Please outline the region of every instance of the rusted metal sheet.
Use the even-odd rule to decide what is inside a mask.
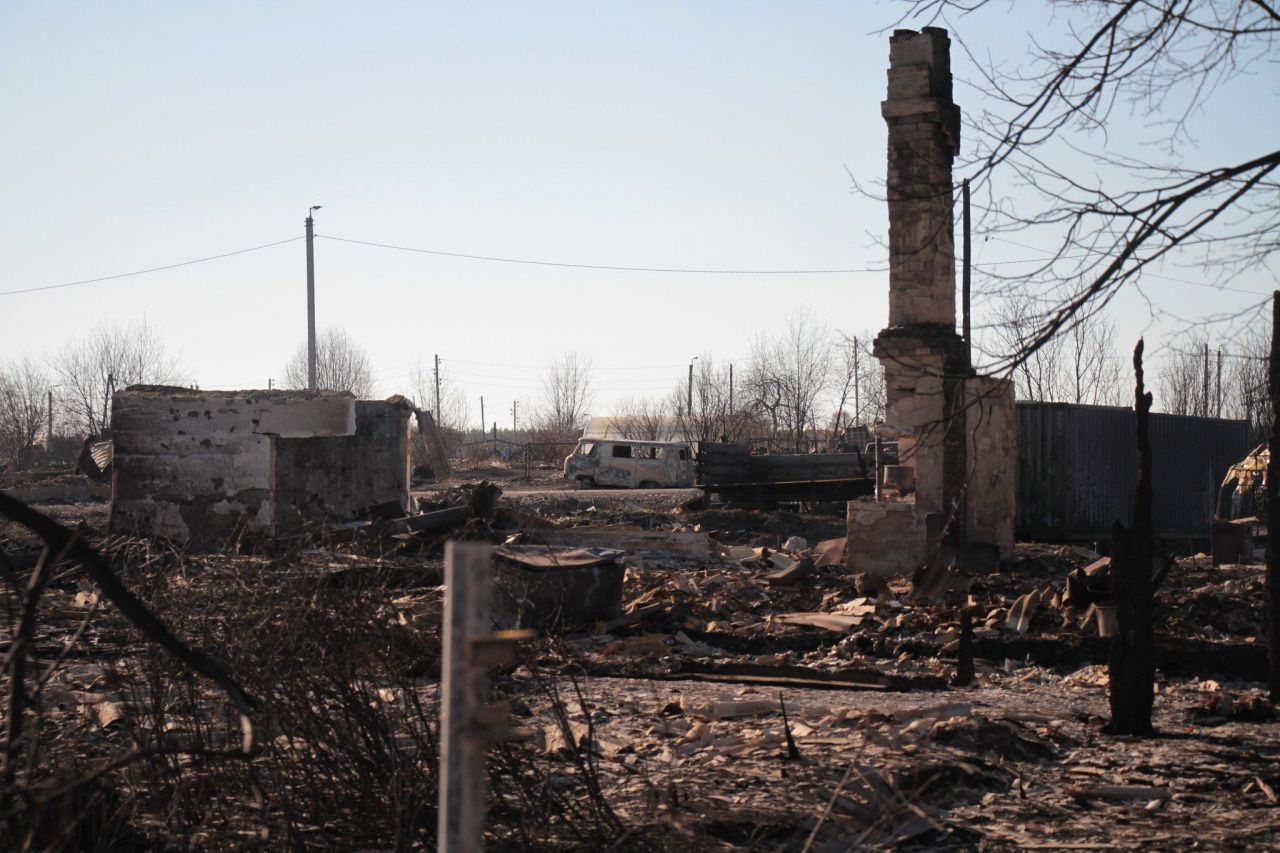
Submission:
[[[1116,519],[1130,525],[1136,477],[1135,421],[1132,409],[1055,403],[1017,403],[1017,537],[1024,539],[1107,539]],[[1226,470],[1249,450],[1248,424],[1244,421],[1159,414],[1152,414],[1150,428],[1153,462],[1155,535],[1167,539],[1208,539],[1209,519],[1213,512],[1218,484]]]

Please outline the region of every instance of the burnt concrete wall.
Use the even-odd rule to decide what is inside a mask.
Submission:
[[[349,393],[282,391],[194,391],[170,387],[134,386],[114,394],[112,414],[114,451],[110,529],[115,533],[166,537],[195,548],[221,548],[241,525],[246,531],[271,534],[274,530],[274,442],[280,437],[349,435],[355,431],[355,401]]]
[[[276,526],[281,532],[306,521],[350,520],[370,505],[396,501],[406,513],[409,509],[410,463],[410,419],[414,410],[400,398],[392,401],[360,401],[355,404],[355,433],[345,437],[282,439],[277,440],[275,460]]]

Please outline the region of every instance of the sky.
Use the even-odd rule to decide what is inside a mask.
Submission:
[[[490,419],[537,398],[544,367],[570,349],[593,360],[596,414],[632,396],[668,393],[696,354],[743,364],[755,335],[780,328],[798,310],[848,335],[877,331],[887,320],[887,273],[724,275],[608,271],[490,262],[371,247],[335,238],[446,252],[591,265],[730,270],[883,269],[884,205],[853,192],[850,174],[868,184],[884,178],[884,96],[889,28],[902,6],[891,2],[725,3],[247,3],[0,3],[0,159],[6,203],[0,207],[0,291],[38,287],[163,266],[301,237],[307,208],[316,204],[317,324],[342,328],[370,353],[380,395],[410,391],[410,372],[439,355],[445,375],[464,388],[476,423],[482,394]],[[297,239],[284,245],[140,276],[0,297],[0,359],[49,356],[103,322],[145,321],[159,328],[199,387],[262,387],[275,380],[305,336],[305,244]],[[1228,158],[1248,140],[1280,138],[1280,110],[1273,109],[1280,76],[1273,62],[1211,104],[1201,154]],[[1204,276],[1183,270],[1151,284],[1174,312],[1189,317],[1257,302],[1277,284],[1267,270],[1232,281],[1245,294],[1197,286]],[[1058,25],[1034,2],[958,24],[973,48],[1017,54],[1032,36]],[[1153,323],[1140,296],[1125,292],[1109,309],[1120,339],[1176,337],[1185,331],[1168,321]],[[955,54],[956,98],[963,110],[978,109],[985,94],[964,57]],[[1029,259],[1037,252],[976,237],[978,263]]]

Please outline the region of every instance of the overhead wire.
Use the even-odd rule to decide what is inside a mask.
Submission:
[[[728,275],[819,275],[876,272],[887,272],[887,268],[780,269],[732,269],[660,267],[594,264],[472,254],[397,245],[321,234],[316,234],[318,238],[365,246],[445,257],[501,263],[605,271],[640,272],[677,274]]]
[[[1148,271],[1144,269],[1141,274],[1148,277],[1221,291],[1229,291],[1253,295],[1266,296],[1271,295],[1265,292],[1214,284],[1207,282],[1184,279]],[[1014,241],[998,236],[992,236],[991,239],[1020,248],[1043,253],[1047,257],[1040,259],[1032,259],[1025,261],[1006,261],[1001,263],[1041,262],[1059,260],[1076,260],[1094,256],[1087,255],[1058,258],[1054,252]],[[996,264],[989,262],[985,266],[991,266]],[[1101,252],[1096,255],[1101,256]]]
[[[1,296],[52,290],[106,282],[194,265],[258,251],[305,239],[305,234],[283,240],[206,257],[139,270],[87,279],[34,287],[0,291]]]

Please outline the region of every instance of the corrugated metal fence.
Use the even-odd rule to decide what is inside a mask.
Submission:
[[[1108,539],[1115,519],[1130,525],[1136,477],[1135,418],[1131,409],[1054,403],[1017,402],[1017,530],[1019,539]],[[1207,538],[1218,486],[1229,467],[1250,452],[1248,424],[1244,421],[1159,414],[1152,414],[1150,425],[1153,466],[1154,518],[1157,537],[1172,539]]]

